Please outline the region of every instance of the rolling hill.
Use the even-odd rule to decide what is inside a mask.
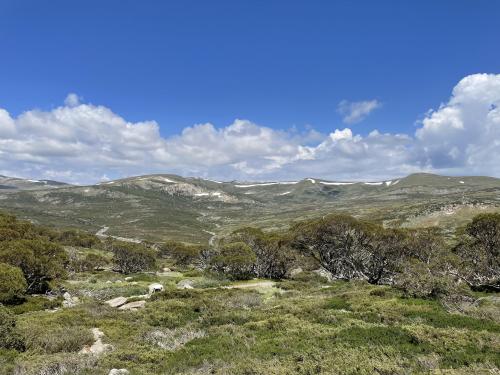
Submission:
[[[485,177],[451,177],[420,173],[394,180],[360,182],[332,181],[310,178],[298,181],[254,182],[224,182],[166,174],[148,175],[121,179],[88,186],[77,186],[45,180],[39,181],[0,177],[0,185],[8,187],[0,189],[0,208],[36,222],[64,227],[76,227],[122,237],[157,241],[169,238],[196,243],[205,243],[215,234],[221,234],[244,225],[251,225],[277,229],[285,227],[295,220],[323,215],[333,211],[345,212],[355,216],[381,222],[387,226],[423,226],[438,225],[452,230],[479,212],[500,210],[500,179]]]

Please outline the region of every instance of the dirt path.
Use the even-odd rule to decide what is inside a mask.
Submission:
[[[216,237],[216,233],[206,230],[202,230],[205,232],[211,235],[211,236],[208,242],[210,247],[211,246],[212,246],[214,241]]]
[[[135,243],[142,243],[142,240],[133,238],[129,238],[117,236],[110,235],[104,234],[109,230],[109,226],[103,226],[100,230],[96,232],[96,236],[103,238],[107,238],[107,237],[115,239],[121,241]]]

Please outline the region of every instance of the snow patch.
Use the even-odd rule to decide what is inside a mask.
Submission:
[[[281,185],[296,184],[299,182],[297,181],[291,181],[289,182],[276,182],[260,183],[254,184],[240,185],[242,184],[235,185],[233,186],[240,188],[258,187],[262,186]]]
[[[329,185],[350,185],[355,183],[353,182],[331,182],[319,181],[320,184]]]
[[[316,183],[316,180],[315,180],[311,178],[307,178],[306,181],[309,181],[314,184]]]
[[[284,192],[280,194],[277,194],[281,196],[286,195],[291,193],[291,191],[286,191],[288,192]]]
[[[160,179],[164,181],[164,182],[171,183],[175,183],[177,182],[164,177],[160,177]]]
[[[379,186],[383,184],[383,182],[364,182],[365,185],[375,186]]]
[[[197,197],[206,196],[213,196],[220,197],[222,194],[222,192],[217,191],[215,192],[206,192],[194,193],[194,196],[199,196]]]
[[[463,181],[459,181],[460,184],[465,184],[465,182]]]

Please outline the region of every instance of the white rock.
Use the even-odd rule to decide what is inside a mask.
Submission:
[[[107,301],[105,303],[112,307],[119,307],[127,303],[127,298],[120,296]]]
[[[130,372],[126,369],[117,369],[113,368],[115,369],[111,369],[108,375],[128,375],[129,373]]]
[[[146,301],[144,300],[140,300],[138,301],[130,302],[123,305],[118,308],[120,310],[135,310],[140,308],[144,308]]]
[[[295,268],[291,270],[289,274],[291,278],[292,278],[299,274],[303,272],[302,268],[298,267],[299,268]]]
[[[192,280],[184,279],[186,280],[182,280],[177,283],[177,288],[180,289],[192,289],[194,288],[192,284],[193,284],[193,282]]]
[[[64,307],[73,307],[77,305],[80,302],[78,297],[72,297],[69,292],[65,292],[63,295],[64,300],[62,304],[63,304]]]
[[[328,271],[322,268],[319,269],[312,272],[314,272],[318,274],[319,276],[323,277],[329,281],[329,282],[333,281],[333,279],[332,274]]]
[[[164,288],[162,284],[158,283],[153,283],[148,286],[149,294],[153,294],[154,293],[163,291]]]

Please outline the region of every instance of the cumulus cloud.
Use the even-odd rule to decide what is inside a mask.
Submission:
[[[448,102],[443,104],[436,111],[431,111],[422,122],[422,127],[416,131],[416,138],[422,150],[421,154],[422,162],[433,169],[450,171],[452,173],[460,173],[464,171],[470,173],[500,175],[500,75],[486,74],[476,74],[464,78],[456,85]]]
[[[71,94],[68,94],[64,102],[65,105],[71,107],[78,106],[80,103],[80,98],[77,94],[73,93],[69,93]]]
[[[353,124],[358,123],[365,119],[371,112],[383,105],[376,99],[372,100],[352,102],[345,100],[343,100],[338,104],[337,109],[338,113],[343,117],[342,119],[344,123],[349,124]]]
[[[278,130],[239,119],[224,127],[218,128],[211,123],[198,124],[185,128],[180,134],[166,138],[160,136],[159,125],[154,121],[129,122],[106,107],[82,103],[76,94],[70,94],[62,106],[49,111],[31,110],[13,118],[5,109],[0,109],[0,174],[36,178],[47,178],[77,183],[89,183],[126,176],[150,173],[174,173],[220,179],[261,180],[302,178],[308,176],[347,180],[382,179],[395,177],[418,171],[431,171],[439,173],[500,175],[500,75],[477,74],[463,78],[453,89],[450,99],[425,116],[415,134],[380,133],[376,130],[365,136],[355,134],[351,128],[335,129],[330,134],[321,134],[311,129],[302,133],[295,130]]]

